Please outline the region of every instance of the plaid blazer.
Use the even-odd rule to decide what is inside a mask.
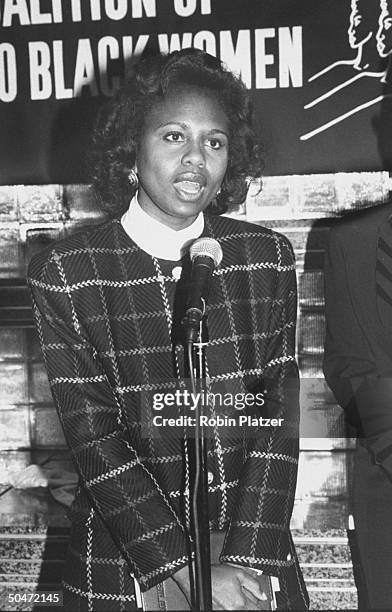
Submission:
[[[151,394],[178,388],[178,378],[185,375],[180,323],[189,270],[188,256],[179,262],[160,261],[141,250],[129,237],[117,219],[64,240],[34,257],[29,268],[29,284],[32,292],[36,321],[54,401],[81,480],[69,515],[72,523],[70,546],[63,581],[65,602],[74,610],[124,610],[134,608],[133,575],[145,591],[166,578],[188,563],[189,539],[187,528],[188,497],[186,435],[168,435],[152,425],[155,413]],[[223,249],[223,261],[213,274],[207,311],[210,340],[206,351],[210,389],[227,393],[263,393],[264,405],[249,410],[255,416],[283,418],[281,427],[252,426],[212,427],[208,438],[209,498],[210,528],[228,531],[220,560],[257,568],[280,578],[279,609],[307,609],[308,599],[289,530],[296,484],[298,453],[298,374],[295,360],[296,284],[292,247],[285,237],[262,227],[222,217],[206,217],[204,234],[218,239]],[[234,407],[209,406],[210,415],[242,413]],[[174,267],[183,267],[180,281],[171,274]]]

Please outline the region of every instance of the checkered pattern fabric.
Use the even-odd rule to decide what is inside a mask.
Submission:
[[[135,607],[131,574],[138,580],[142,590],[147,590],[188,563],[189,545],[185,508],[189,502],[184,455],[184,435],[159,434],[151,422],[155,412],[151,394],[178,389],[178,375],[185,375],[181,324],[190,266],[188,257],[179,262],[161,261],[143,252],[127,235],[118,219],[62,241],[35,257],[29,267],[29,283],[32,291],[36,321],[55,404],[80,477],[80,484],[70,514],[72,529],[68,560],[64,577],[65,599],[73,610],[126,610]],[[205,234],[220,241],[224,259],[213,275],[207,311],[209,334],[207,356],[211,391],[264,393],[265,404],[252,415],[283,418],[283,427],[213,427],[208,440],[208,467],[213,476],[209,492],[210,528],[228,531],[220,560],[258,568],[280,577],[279,609],[307,609],[307,596],[289,530],[296,483],[298,451],[298,374],[294,354],[296,310],[295,267],[291,245],[283,236],[259,226],[220,217],[206,217]],[[210,416],[240,414],[234,407],[209,406]],[[171,270],[182,265],[182,277],[177,281]]]

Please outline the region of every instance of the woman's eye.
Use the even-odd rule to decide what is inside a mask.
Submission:
[[[219,140],[215,138],[209,138],[207,141],[207,142],[212,149],[219,149],[223,147],[224,146],[222,142]]]
[[[178,143],[176,142],[183,142],[184,138],[182,134],[178,132],[172,132],[170,133],[165,135],[165,140],[169,140],[167,141],[172,142]]]

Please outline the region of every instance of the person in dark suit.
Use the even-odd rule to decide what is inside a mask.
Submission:
[[[63,581],[65,606],[73,610],[126,610],[135,606],[133,576],[144,593],[172,578],[189,600],[189,564],[193,553],[190,540],[189,429],[183,427],[178,435],[154,425],[156,399],[180,389],[186,375],[182,321],[189,278],[189,244],[202,235],[219,240],[224,256],[212,279],[207,309],[209,338],[207,352],[209,391],[226,393],[235,401],[247,393],[264,401],[252,407],[249,415],[281,418],[280,426],[213,426],[208,441],[210,533],[222,536],[219,561],[212,564],[212,597],[216,609],[256,609],[266,600],[254,569],[279,578],[278,609],[307,609],[308,599],[289,529],[295,491],[298,459],[298,373],[295,359],[296,281],[292,247],[286,238],[265,228],[205,213],[206,207],[243,202],[250,177],[261,176],[261,154],[252,130],[250,97],[244,85],[215,58],[195,49],[142,60],[131,78],[101,113],[95,132],[94,184],[101,202],[114,217],[104,225],[63,240],[35,257],[29,266],[29,280],[40,339],[57,410],[81,480],[70,514],[72,524],[70,545]],[[237,417],[244,410],[232,405],[208,405],[209,416]],[[181,415],[181,406],[171,404],[171,417]]]
[[[353,488],[353,512],[361,567],[365,584],[364,610],[391,610],[392,599],[392,345],[392,205],[387,203],[352,215],[339,222],[331,232],[325,268],[326,308],[327,326],[324,365],[325,376],[339,403],[345,410],[349,423],[355,427],[358,436],[354,467]]]

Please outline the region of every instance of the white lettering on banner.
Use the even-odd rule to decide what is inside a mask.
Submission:
[[[72,22],[78,22],[89,19],[93,21],[99,21],[106,17],[112,20],[117,21],[125,18],[130,10],[132,18],[156,17],[156,0],[3,0],[4,6],[2,14],[0,5],[0,26],[9,27],[13,25],[42,25],[63,22],[63,2],[70,4]],[[201,0],[201,10],[202,14],[210,13],[210,0]]]
[[[289,87],[291,82],[293,87],[302,87],[303,80],[302,26],[295,26],[291,27],[267,28],[254,30],[255,63],[253,73],[252,60],[252,30],[239,30],[234,44],[233,33],[229,30],[222,31],[216,34],[205,31],[194,34],[189,32],[158,35],[158,42],[160,51],[165,54],[173,51],[191,47],[201,48],[218,57],[234,72],[240,76],[248,88],[269,89],[280,87]],[[275,53],[267,53],[266,46],[266,39],[277,39],[278,49]],[[219,51],[217,52],[217,42],[219,42]]]
[[[201,14],[211,14],[211,0],[201,0]]]
[[[50,70],[51,58],[49,45],[42,41],[36,41],[28,43],[30,70],[30,82],[31,100],[39,100],[48,99],[52,93],[52,83]]]
[[[52,0],[53,21],[55,23],[62,23],[63,19],[62,6],[62,0]]]
[[[128,4],[127,0],[105,0],[105,7],[106,13],[109,18],[113,20],[121,20],[126,16],[128,8]]]
[[[117,21],[127,16],[130,2],[131,2],[131,8],[132,18],[152,17],[156,17],[156,0],[105,0],[104,5],[105,16]],[[101,0],[90,0],[91,19],[95,21],[102,19],[101,8]],[[78,6],[74,7],[77,9],[75,14],[80,18],[76,20],[81,21],[81,0],[77,0]],[[75,0],[72,0],[73,4],[76,4]]]
[[[17,92],[17,79],[16,56],[15,48],[9,43],[0,43],[0,101],[5,102],[11,102],[16,98]]]
[[[258,89],[268,89],[277,87],[277,78],[272,76],[267,76],[267,66],[270,67],[269,75],[276,63],[276,56],[266,52],[266,38],[276,38],[276,30],[278,34],[278,65],[279,87],[289,87],[290,81],[290,77],[293,87],[302,87],[303,83],[303,64],[302,41],[302,26],[293,26],[292,28],[286,27],[259,29],[255,29],[255,48],[256,74],[255,87]]]
[[[85,88],[91,96],[105,95],[110,96],[117,90],[124,75],[128,73],[132,58],[142,54],[151,36],[144,34],[136,37],[128,36],[121,37],[105,36],[97,41],[86,38],[71,40],[55,40],[50,43],[39,41],[28,41],[28,53],[30,69],[30,91],[32,100],[45,100],[52,96],[58,99],[68,99],[82,95]],[[240,76],[248,88],[263,89],[301,87],[303,82],[302,26],[250,30],[244,29],[235,33],[229,30],[214,32],[205,29],[195,33],[189,32],[157,35],[159,50],[164,53],[191,47],[202,49],[220,58],[232,71]],[[0,43],[0,101],[12,102],[17,94],[18,84],[17,64],[14,47],[9,43]],[[124,70],[119,73],[119,61],[123,60]]]
[[[73,97],[73,92],[72,88],[66,88],[65,85],[64,73],[63,54],[63,41],[59,40],[55,40],[53,43],[53,62],[54,66],[55,94],[56,99],[67,99]]]
[[[81,9],[81,0],[71,0],[71,7],[72,21],[75,22],[79,22],[82,20]]]
[[[294,26],[291,32],[289,27],[282,27],[278,29],[279,51],[279,87],[286,88],[290,86],[290,76],[293,87],[302,87],[303,81],[302,37],[302,27],[298,26]]]
[[[101,19],[101,13],[100,0],[90,0],[91,19],[94,21],[97,21]]]
[[[274,55],[267,53],[265,45],[266,38],[275,38],[275,28],[266,28],[264,29],[259,29],[255,30],[255,48],[256,70],[256,88],[267,89],[272,88],[276,88],[276,77],[267,77],[267,73],[266,69],[268,65],[274,65]]]
[[[158,34],[158,39],[159,49],[161,53],[166,54],[183,49],[192,47],[192,41],[193,33],[186,32],[181,34],[175,33],[170,35],[170,40],[168,34]]]
[[[4,7],[3,12],[2,23],[3,27],[8,27],[12,25],[13,19],[14,16],[18,16],[20,25],[30,25],[30,19],[28,10],[26,0],[4,0]]]
[[[132,0],[132,18],[143,18],[143,8],[146,17],[156,17],[156,0]]]
[[[80,96],[84,87],[88,88],[92,96],[104,95],[111,96],[120,84],[120,76],[110,77],[109,62],[120,58],[120,48],[123,54],[125,67],[131,58],[141,54],[149,39],[149,35],[141,35],[134,41],[132,36],[122,37],[121,43],[114,37],[108,36],[101,38],[97,44],[97,55],[98,75],[96,72],[92,47],[90,39],[79,39],[77,48],[72,87],[65,82],[64,58],[68,56],[63,40],[56,40],[52,42],[52,49],[49,44],[42,41],[29,42],[30,80],[31,100],[42,100],[47,99],[54,93],[55,99],[67,99]],[[12,83],[16,82],[16,59],[12,60],[12,54],[9,53],[10,75],[12,66],[14,64],[15,79]],[[10,99],[2,100],[7,102],[15,99],[10,95],[15,89],[11,89],[7,95]],[[0,56],[0,76],[2,73],[2,56]]]
[[[133,36],[124,36],[122,39],[122,50],[124,59],[125,67],[125,73],[127,74],[131,58],[140,56],[143,52],[146,46],[149,39],[149,35],[139,35],[134,48],[133,45]]]
[[[42,0],[14,0],[4,0],[4,5],[3,16],[1,25],[4,27],[10,27],[13,23],[13,17],[18,17],[20,25],[38,25],[54,23],[60,23],[63,21],[62,5],[62,0],[51,0],[51,7],[48,6],[48,0],[45,4],[47,8],[51,8],[51,12],[43,12],[41,4]]]
[[[52,13],[45,13],[41,12],[41,4],[40,0],[30,0],[30,18],[32,23],[37,25],[44,24],[52,23]]]
[[[78,42],[73,89],[75,98],[76,97],[80,96],[84,87],[90,88],[91,95],[96,96],[99,94],[95,76],[93,56],[91,48],[91,44],[89,39],[80,39]]]
[[[192,15],[196,12],[197,8],[198,0],[174,0],[174,9],[177,15],[183,17],[188,17]],[[201,4],[200,9],[201,14],[211,14],[211,0],[201,0]]]
[[[216,56],[217,51],[216,50],[216,39],[214,33],[210,31],[202,31],[195,34],[193,44],[194,47],[202,50],[212,55]]]
[[[247,87],[250,88],[252,79],[251,56],[251,43],[250,30],[240,30],[238,33],[236,46],[234,49],[234,44],[232,39],[232,35],[230,31],[222,31],[220,36],[221,60],[226,64],[228,68],[236,74],[241,77]]]
[[[114,91],[119,88],[120,81],[119,77],[113,77],[111,86],[109,85],[108,72],[108,59],[118,59],[120,55],[118,41],[114,37],[108,36],[101,39],[98,44],[98,63],[101,77],[100,80],[100,85],[101,91],[104,95],[109,96],[113,95]]]

